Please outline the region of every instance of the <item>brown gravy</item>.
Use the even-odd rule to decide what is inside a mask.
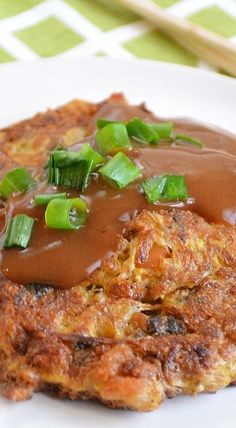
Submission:
[[[124,227],[125,222],[142,209],[159,210],[160,206],[148,204],[143,194],[139,192],[138,182],[121,191],[115,190],[101,180],[95,177],[83,196],[88,203],[89,215],[86,225],[77,231],[60,231],[46,228],[44,220],[45,207],[34,207],[32,194],[11,198],[7,207],[7,216],[18,213],[25,213],[37,219],[33,232],[29,247],[24,250],[14,249],[2,250],[2,257],[1,270],[4,276],[17,283],[36,283],[50,284],[59,288],[67,288],[77,284],[88,276],[93,270],[99,266],[102,259],[108,254],[116,250],[119,237]],[[207,128],[191,122],[179,121],[175,123],[175,128],[178,133],[187,133],[194,137],[200,137],[204,143],[206,147],[202,149],[181,146],[175,147],[162,146],[157,148],[144,148],[140,146],[127,153],[137,164],[143,166],[143,175],[142,180],[147,177],[164,173],[176,173],[185,175],[192,203],[177,205],[181,209],[189,209],[197,213],[210,222],[223,223],[230,225],[236,225],[236,139],[215,129]],[[127,120],[135,116],[154,120],[150,113],[141,108],[135,107],[128,107],[122,104],[102,106],[90,122],[89,127],[91,134],[94,130],[97,117],[105,117],[118,120]],[[51,187],[45,184],[46,191],[52,191]],[[81,196],[78,192],[74,192],[71,196]],[[41,188],[38,192],[43,193]]]

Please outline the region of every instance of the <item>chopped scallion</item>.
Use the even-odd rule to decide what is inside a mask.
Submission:
[[[66,199],[67,194],[64,192],[65,193],[61,193],[45,194],[36,194],[34,197],[34,201],[36,206],[45,205],[47,205],[51,200],[56,199]]]
[[[3,198],[7,199],[12,193],[17,192],[24,192],[26,191],[36,183],[26,168],[20,167],[19,167],[8,172],[3,178],[0,183],[0,194]]]
[[[137,179],[140,175],[141,171],[124,153],[119,152],[103,166],[99,170],[99,172],[105,180],[109,182],[114,186],[120,189],[126,187],[130,183]]]
[[[72,199],[54,199],[49,202],[46,209],[45,214],[45,220],[47,227],[51,228],[69,230],[73,230],[78,229],[85,224],[87,217],[87,207],[85,203],[82,199],[78,198]]]
[[[127,130],[125,125],[121,123],[110,123],[98,131],[96,135],[96,140],[100,153],[106,154],[114,152],[118,150],[118,149],[129,148],[131,147],[131,143],[128,135]]]
[[[171,122],[159,123],[148,123],[138,118],[134,118],[126,124],[129,136],[134,137],[144,142],[151,144],[155,144],[161,139],[168,139],[172,138],[173,129],[173,125]]]
[[[148,124],[138,118],[135,118],[130,121],[126,125],[128,133],[130,137],[134,137],[141,141],[145,143],[154,144],[155,144],[159,141],[160,137],[157,131],[152,127]]]
[[[64,187],[84,191],[88,186],[89,185],[93,162],[92,161],[80,160],[77,165],[60,169],[60,184]]]
[[[83,159],[89,161],[93,161],[92,170],[93,171],[100,165],[102,165],[106,160],[104,156],[103,156],[92,148],[89,143],[86,143],[82,145],[82,147],[78,153],[78,155],[79,159]]]
[[[195,139],[190,136],[182,134],[179,134],[175,136],[175,143],[178,144],[190,145],[195,146],[199,148],[203,148],[204,146],[204,145],[200,139]]]
[[[27,215],[22,214],[18,214],[14,217],[10,218],[10,219],[7,225],[5,239],[3,245],[4,248],[18,247],[27,248],[32,232],[33,225],[35,220]]]
[[[188,192],[186,182],[184,176],[178,175],[167,174],[167,175],[158,176],[148,179],[141,184],[146,197],[150,203],[154,203],[158,201],[162,201],[164,200],[168,201],[185,200],[188,198]]]
[[[80,159],[79,154],[79,152],[75,152],[66,150],[63,150],[59,149],[61,150],[56,150],[51,152],[50,156],[53,157],[53,161],[56,167],[61,168],[67,167],[69,166],[76,165]]]
[[[148,126],[156,132],[157,132],[160,138],[161,139],[165,139],[167,140],[172,138],[173,128],[173,123],[171,122],[164,122],[162,123],[148,123]]]
[[[79,190],[85,190],[88,185],[90,181],[90,176],[92,171],[93,165],[93,160],[89,160],[81,159],[78,152],[72,152],[61,150],[55,151],[50,154],[48,169],[48,182],[57,186],[61,185],[62,186]]]

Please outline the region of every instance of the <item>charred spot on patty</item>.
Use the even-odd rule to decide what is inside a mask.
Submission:
[[[39,299],[45,296],[51,291],[54,289],[49,285],[42,284],[36,283],[31,283],[33,284],[29,284],[25,285],[26,290],[33,295],[38,299]]]
[[[150,316],[148,320],[148,332],[151,334],[161,335],[162,334],[182,334],[186,333],[186,329],[185,325],[182,320],[178,320],[173,316],[171,315],[167,316],[153,315],[155,316]]]

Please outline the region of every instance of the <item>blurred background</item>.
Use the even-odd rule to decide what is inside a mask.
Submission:
[[[78,57],[86,55],[109,56],[130,59],[134,57],[183,64],[196,67],[213,69],[207,63],[190,52],[159,30],[155,24],[149,22],[114,0],[0,0],[0,63],[23,60],[34,60],[41,57],[59,56],[64,57]],[[236,44],[236,0],[151,0],[178,18],[183,18],[222,36]]]

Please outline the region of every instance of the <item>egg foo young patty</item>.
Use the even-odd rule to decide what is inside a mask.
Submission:
[[[148,411],[156,409],[166,397],[204,392],[213,392],[236,382],[236,230],[233,211],[236,145],[233,137],[190,122],[179,121],[175,124],[178,133],[188,133],[203,140],[207,147],[201,150],[186,146],[148,147],[138,146],[126,153],[135,164],[142,167],[144,178],[168,172],[185,174],[191,202],[174,206],[170,204],[150,204],[138,190],[136,182],[119,192],[93,174],[90,186],[84,193],[90,205],[88,220],[84,228],[76,231],[47,231],[43,222],[45,207],[31,207],[35,189],[23,195],[13,195],[1,201],[0,210],[1,249],[5,233],[5,220],[12,212],[38,216],[29,247],[24,250],[18,248],[2,249],[0,293],[0,387],[2,395],[13,400],[29,399],[36,391],[53,393],[58,396],[73,399],[96,399],[111,407]],[[58,146],[75,151],[81,149],[81,142],[89,142],[93,148],[96,121],[100,116],[116,121],[128,121],[136,116],[148,121],[159,121],[143,106],[130,106],[121,94],[115,94],[102,103],[94,104],[76,100],[60,108],[43,113],[0,131],[0,158],[1,174],[19,166],[27,167],[35,180],[42,180],[49,152]],[[221,179],[216,187],[217,172]]]

